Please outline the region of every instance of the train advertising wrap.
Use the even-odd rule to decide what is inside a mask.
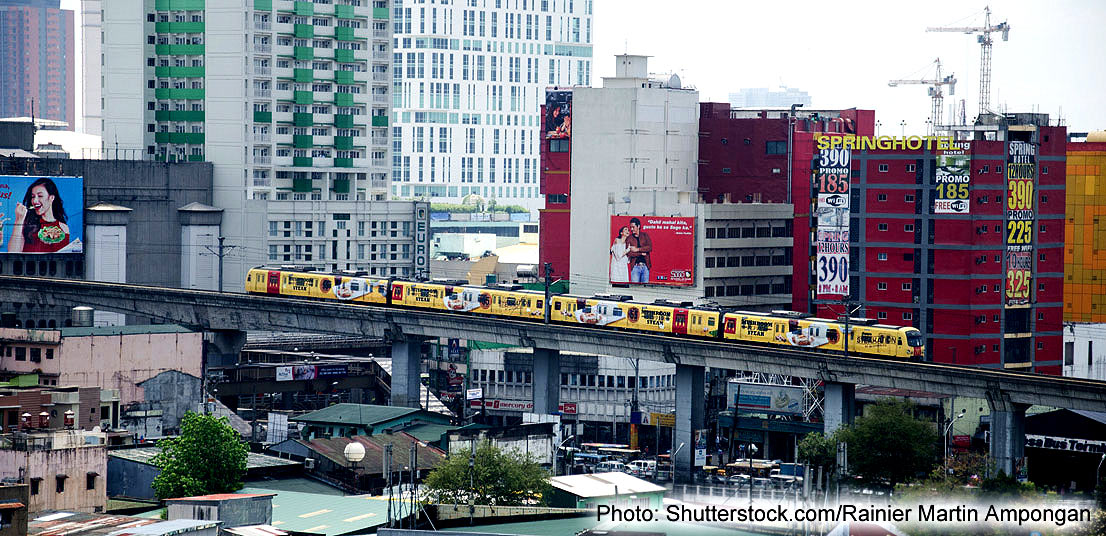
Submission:
[[[955,142],[952,148],[938,151],[936,159],[934,209],[933,214],[970,214],[970,142]]]
[[[850,149],[826,148],[819,151],[817,165],[813,177],[813,189],[815,193],[816,253],[814,270],[816,281],[816,293],[820,298],[850,295],[849,282],[850,245],[849,240],[850,210],[851,154]]]
[[[1032,282],[1034,274],[1033,259],[1036,199],[1035,182],[1037,173],[1036,166],[1036,146],[1030,143],[1014,141],[1009,143],[1007,159],[1006,228],[1006,285],[1005,306],[1010,307],[1029,306],[1032,298]]]
[[[646,284],[672,286],[689,286],[694,284],[695,219],[682,217],[638,216],[611,216],[609,241],[610,245],[609,265],[610,282],[616,284]]]
[[[83,253],[83,177],[0,176],[0,253],[34,254],[59,253]]]

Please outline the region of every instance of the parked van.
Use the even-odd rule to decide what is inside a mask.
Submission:
[[[657,461],[651,460],[637,460],[627,464],[627,472],[634,476],[645,478],[653,478],[656,474]]]
[[[597,464],[595,468],[595,473],[616,472],[625,472],[626,466],[622,462],[614,461],[604,461]]]

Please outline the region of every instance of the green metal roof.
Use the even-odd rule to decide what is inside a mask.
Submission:
[[[61,337],[100,336],[123,335],[155,334],[176,333],[192,333],[193,331],[182,326],[171,324],[156,324],[154,325],[137,325],[115,326],[83,327],[72,327],[60,328]]]
[[[442,438],[443,434],[458,428],[457,426],[429,423],[419,423],[403,429],[402,431],[424,442],[439,442]]]
[[[351,425],[355,424],[362,425],[377,425],[422,411],[418,409],[402,407],[347,403],[342,403],[289,419],[292,421],[314,423]]]
[[[342,497],[327,495],[286,491],[276,491],[277,495],[272,499],[272,526],[283,531],[303,532],[331,536],[367,533],[369,530],[387,523],[388,498],[384,497],[354,496]],[[238,493],[273,493],[273,489],[245,488]]]

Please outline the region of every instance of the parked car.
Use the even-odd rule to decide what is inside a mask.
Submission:
[[[626,472],[634,476],[642,478],[652,478],[656,473],[656,461],[650,460],[635,460],[626,465]]]
[[[595,471],[596,473],[615,472],[625,472],[626,466],[622,462],[614,461],[603,461],[596,465]]]

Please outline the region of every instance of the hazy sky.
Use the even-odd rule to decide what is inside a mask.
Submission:
[[[855,107],[874,109],[884,134],[900,134],[900,121],[907,120],[906,134],[924,132],[931,104],[926,85],[909,85],[892,88],[886,84],[891,79],[932,77],[932,61],[940,56],[945,74],[953,72],[958,80],[955,97],[946,95],[945,104],[965,99],[969,122],[978,112],[980,48],[974,36],[958,33],[926,33],[928,26],[983,26],[985,2],[934,0],[915,2],[885,1],[801,1],[687,0],[680,2],[652,0],[594,0],[594,45],[593,85],[601,85],[600,77],[614,75],[614,55],[626,52],[651,56],[649,66],[653,73],[675,72],[700,91],[700,101],[727,102],[729,93],[741,88],[790,86],[809,92],[814,107],[831,109]],[[1007,20],[1011,26],[1009,41],[1003,43],[998,33],[993,47],[991,103],[1012,112],[1039,110],[1055,121],[1060,110],[1069,131],[1106,130],[1106,31],[1106,2],[1098,0],[993,1],[992,25]]]
[[[819,1],[775,0],[767,2],[739,0],[594,0],[594,42],[593,85],[601,85],[601,77],[613,75],[615,53],[650,54],[650,72],[680,74],[685,84],[697,87],[702,101],[727,101],[729,93],[741,88],[790,86],[809,92],[815,108],[874,108],[884,134],[900,133],[900,121],[907,120],[906,133],[923,133],[931,104],[925,85],[909,85],[892,88],[886,84],[891,79],[932,77],[932,61],[940,56],[945,73],[954,73],[958,81],[955,96],[946,95],[945,106],[965,98],[969,122],[978,110],[980,47],[973,36],[957,33],[926,33],[928,26],[982,26],[984,2],[950,0],[902,1]],[[991,103],[1012,112],[1040,110],[1055,120],[1060,113],[1070,131],[1106,130],[1106,107],[1102,101],[1106,90],[1106,2],[1100,0],[994,1],[992,23],[1007,21],[1011,24],[1010,41],[1004,42],[994,33]],[[62,8],[75,9],[79,20],[79,0],[62,0]]]

